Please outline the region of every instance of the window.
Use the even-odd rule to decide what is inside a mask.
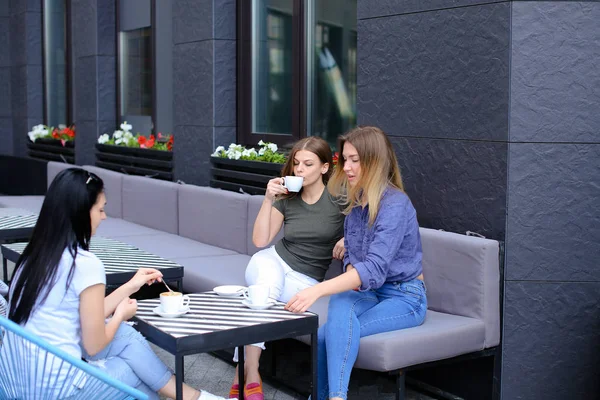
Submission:
[[[71,121],[71,112],[69,91],[70,87],[69,51],[70,47],[68,40],[68,17],[67,0],[43,0],[43,23],[44,41],[43,45],[44,73],[44,123],[49,126],[69,125]]]
[[[354,126],[356,122],[356,0],[330,0],[326,1],[308,0],[238,0],[238,141],[252,146],[262,139],[285,145],[308,135],[321,136],[333,145],[338,136]]]

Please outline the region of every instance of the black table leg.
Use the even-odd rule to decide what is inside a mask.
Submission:
[[[318,351],[318,342],[317,331],[314,331],[311,335],[311,342],[312,364],[312,397],[311,395],[312,400],[319,400],[317,392],[318,392],[318,367],[317,363]]]
[[[176,400],[183,400],[183,388],[184,366],[184,358],[182,355],[176,354],[175,359],[176,384]]]
[[[8,283],[8,269],[7,260],[4,256],[3,259],[3,278],[4,282]]]
[[[244,346],[239,346],[238,349],[238,369],[239,391],[239,395],[238,399],[244,399],[244,384],[245,386],[244,379],[245,372],[244,361],[245,354],[244,351],[245,351]]]

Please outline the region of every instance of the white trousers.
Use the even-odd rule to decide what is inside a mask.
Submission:
[[[287,303],[294,295],[302,290],[319,283],[318,281],[306,275],[292,269],[277,253],[273,246],[255,253],[252,257],[247,267],[245,275],[246,282],[248,286],[257,284],[269,286],[270,290],[269,297],[276,300]],[[264,342],[252,344],[265,350]],[[238,361],[238,354],[236,347],[233,359],[234,363]]]

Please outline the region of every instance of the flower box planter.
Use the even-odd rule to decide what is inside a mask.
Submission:
[[[169,151],[154,150],[102,144],[96,143],[96,166],[128,174],[145,176],[162,180],[173,181],[173,153]]]
[[[54,161],[63,162],[71,164],[75,164],[75,154],[74,141],[66,141],[64,147],[60,140],[43,138],[39,138],[34,142],[28,141],[27,145],[28,149],[28,154],[31,158],[49,161]]]
[[[246,193],[254,195],[265,194],[266,186],[269,180],[280,175],[283,164],[272,163],[257,161],[238,160],[216,157],[210,157],[211,165],[211,177],[210,186],[227,190]]]

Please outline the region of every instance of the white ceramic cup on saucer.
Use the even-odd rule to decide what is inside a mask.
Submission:
[[[254,305],[265,305],[269,300],[270,288],[266,285],[252,285],[244,292],[244,296],[248,301],[248,302]]]
[[[174,292],[168,291],[160,294],[160,302],[162,311],[166,313],[177,313],[181,310],[189,306],[190,299],[188,295],[183,295],[179,292]]]
[[[295,176],[287,176],[283,177],[284,181],[283,186],[291,192],[298,192],[301,190],[303,182],[303,177]]]

